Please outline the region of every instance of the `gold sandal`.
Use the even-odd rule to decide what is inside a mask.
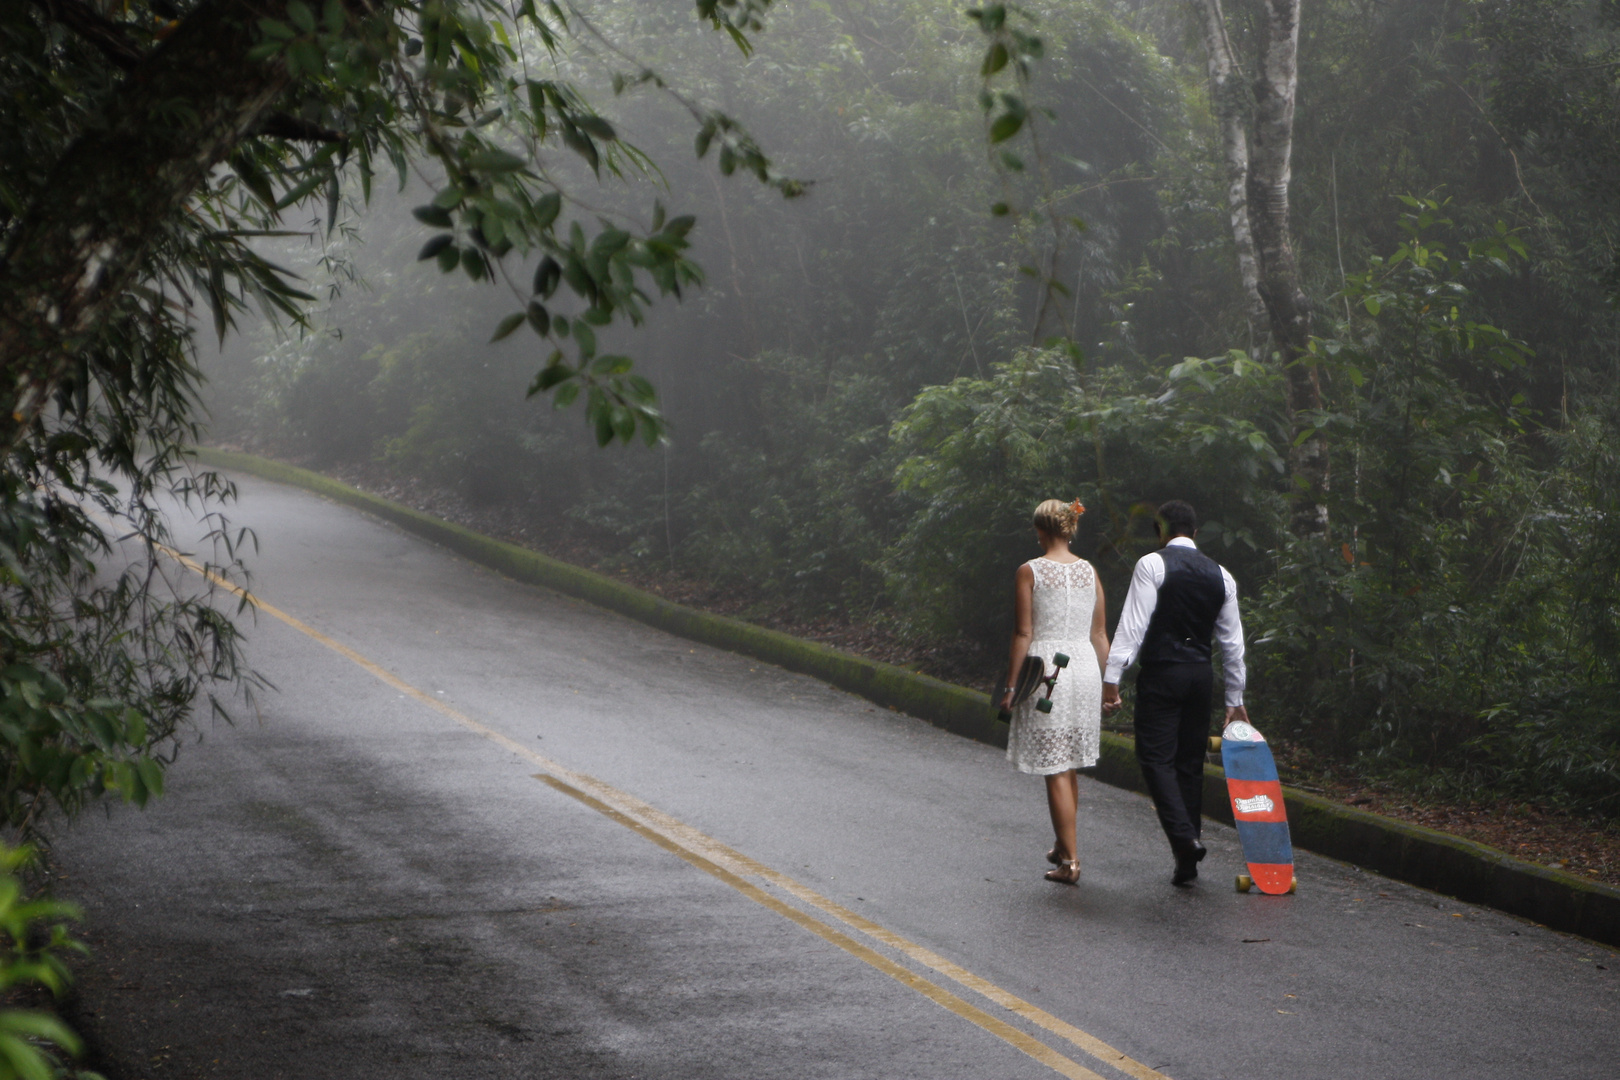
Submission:
[[[1080,874],[1080,864],[1078,858],[1068,860],[1057,860],[1057,868],[1047,872],[1044,876],[1046,880],[1056,883],[1071,885],[1077,884]]]

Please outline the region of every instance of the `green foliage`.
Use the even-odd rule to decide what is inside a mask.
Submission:
[[[287,74],[269,111],[251,121],[195,190],[173,191],[175,210],[108,225],[133,235],[136,264],[128,281],[91,261],[55,296],[16,301],[31,251],[17,239],[58,204],[99,205],[137,179],[168,175],[172,162],[107,160],[87,191],[53,191],[54,169],[88,139],[132,122],[122,111],[134,75],[193,54],[160,48],[176,6],[137,0],[103,9],[7,3],[0,20],[0,306],[28,312],[67,309],[65,294],[86,284],[106,294],[61,355],[6,336],[0,362],[22,396],[5,412],[6,460],[0,475],[0,818],[24,831],[38,829],[51,806],[71,812],[110,790],[138,804],[159,793],[183,723],[200,698],[219,709],[215,691],[258,684],[240,662],[240,634],[210,585],[189,577],[172,556],[200,545],[211,583],[238,570],[238,546],[252,539],[219,516],[234,490],[216,474],[192,472],[184,448],[197,441],[201,380],[193,355],[200,308],[220,340],[251,311],[302,339],[283,343],[291,365],[264,373],[263,398],[290,406],[306,434],[413,463],[468,455],[442,434],[442,418],[488,403],[461,398],[388,410],[414,358],[386,348],[358,356],[362,375],[309,365],[308,283],[272,256],[278,241],[301,239],[319,252],[301,268],[341,283],[350,210],[372,201],[379,172],[426,193],[413,212],[414,252],[444,275],[508,294],[489,318],[496,339],[535,335],[510,401],[521,408],[523,386],[563,407],[579,402],[595,443],[657,441],[665,426],[652,385],[606,337],[613,327],[640,325],[654,296],[680,296],[702,278],[688,254],[694,216],[668,213],[657,197],[646,215],[598,209],[564,185],[657,173],[570,78],[603,40],[585,15],[559,4],[484,0],[394,0],[369,6],[301,0],[259,6],[253,47],[234,63]],[[727,114],[671,94],[724,174],[743,169],[778,196],[799,194],[802,184],[777,175],[746,129]],[[694,14],[748,54],[770,0],[700,0]],[[188,124],[211,103],[191,98],[163,102],[160,123]],[[215,9],[181,0],[181,39]],[[202,522],[177,539],[164,516],[177,506]],[[614,89],[666,85],[646,67]],[[229,84],[215,74],[186,84],[198,95]],[[422,388],[467,385],[444,376],[416,379]],[[489,337],[463,318],[455,327],[465,340]],[[307,228],[288,227],[297,214],[317,215]],[[148,152],[137,131],[129,146]]]
[[[1031,507],[1046,497],[1079,498],[1088,508],[1076,544],[1093,556],[1118,608],[1133,560],[1150,549],[1152,507],[1176,494],[1196,501],[1204,516],[1206,541],[1239,572],[1254,564],[1254,549],[1275,541],[1282,501],[1264,482],[1277,476],[1277,432],[1283,429],[1277,378],[1239,353],[1210,361],[1192,360],[1138,376],[1117,368],[1089,368],[1073,353],[1060,349],[1026,349],[985,379],[962,379],[926,390],[900,416],[890,434],[899,453],[895,484],[914,501],[906,532],[885,561],[899,604],[922,629],[938,633],[949,627],[989,643],[1005,636],[1010,616],[1008,567],[1029,556]]]
[[[173,581],[177,568],[162,551],[201,544],[213,571],[231,573],[243,534],[232,532],[218,512],[234,492],[218,475],[193,472],[182,449],[195,440],[199,375],[190,355],[192,297],[216,298],[215,320],[225,319],[224,282],[229,275],[250,283],[267,307],[291,312],[299,294],[248,247],[249,239],[203,210],[158,232],[151,246],[149,279],[115,299],[98,333],[81,342],[73,363],[7,447],[0,475],[0,819],[26,833],[38,829],[52,806],[71,812],[110,790],[138,804],[159,793],[180,724],[201,697],[217,705],[213,691],[253,678],[240,665],[238,632],[204,585]],[[6,5],[0,19],[0,208],[0,260],[57,160],[112,92],[120,69],[88,42],[63,34],[30,5]],[[162,515],[168,505],[183,505],[203,514],[201,528],[181,540],[171,535]],[[127,24],[131,48],[152,42],[151,21]]]
[[[0,992],[36,986],[59,996],[72,980],[61,954],[85,951],[83,945],[71,937],[66,924],[80,917],[74,905],[25,895],[20,872],[34,860],[31,850],[0,847]],[[56,1017],[35,1010],[0,1009],[0,1080],[54,1080],[71,1077],[81,1080],[100,1080],[99,1074],[64,1068],[60,1059],[80,1055],[83,1046],[77,1035]]]
[[[981,9],[970,9],[967,14],[978,26],[989,41],[979,73],[988,82],[980,97],[980,105],[986,114],[987,136],[991,145],[1007,142],[1021,131],[1030,116],[1024,94],[1016,92],[993,93],[988,83],[1011,64],[1010,71],[1019,90],[1026,88],[1031,76],[1031,62],[1040,59],[1044,51],[1044,43],[1040,37],[1007,20],[1008,5],[993,4]],[[1013,171],[1021,171],[1023,165],[1014,157],[1006,162]],[[1015,19],[1023,14],[1015,11]]]
[[[431,201],[412,211],[419,223],[440,231],[425,242],[417,258],[477,282],[506,283],[519,294],[518,309],[499,319],[492,340],[503,339],[526,325],[540,338],[547,358],[529,385],[529,394],[551,394],[565,403],[583,399],[586,419],[600,445],[640,435],[651,445],[663,429],[652,387],[624,356],[598,357],[595,328],[621,319],[640,325],[650,289],[673,297],[702,280],[700,270],[685,255],[693,216],[668,217],[662,203],[654,203],[650,226],[599,216],[594,234],[563,208],[572,201],[544,165],[553,146],[572,151],[597,177],[650,168],[646,156],[627,143],[572,82],[532,74],[529,49],[554,68],[568,57],[571,36],[592,31],[584,14],[528,0],[512,11],[489,0],[419,3],[396,0],[368,18],[351,18],[341,6],[332,6],[318,23],[308,6],[293,0],[287,24],[264,19],[256,59],[281,57],[299,77],[299,111],[349,123],[341,137],[307,158],[261,144],[238,171],[252,198],[239,198],[231,211],[266,223],[284,209],[324,191],[330,233],[344,185],[356,181],[369,202],[374,163],[390,161],[404,188],[408,172],[426,159],[439,168]],[[802,192],[800,183],[775,176],[759,147],[736,121],[723,113],[691,107],[700,158],[717,145],[719,169],[728,175],[740,166],[786,196]],[[698,13],[748,51],[745,31],[760,28],[768,1],[742,4],[698,3]],[[557,311],[563,284],[581,309],[571,315]],[[534,259],[533,274],[509,267],[509,260]],[[638,81],[663,83],[651,70],[643,70]],[[355,172],[344,169],[352,153]]]
[[[218,510],[234,496],[234,487],[213,473],[191,471],[183,448],[195,439],[196,370],[165,335],[166,318],[133,297],[104,348],[89,349],[60,389],[52,409],[30,424],[0,473],[0,819],[26,833],[39,828],[52,805],[70,813],[110,790],[139,805],[162,792],[164,772],[183,721],[201,698],[221,709],[215,690],[258,685],[239,659],[240,634],[208,585],[187,580],[167,552],[200,543],[210,572],[229,575],[238,569],[237,548],[250,536],[231,529]],[[173,505],[200,514],[200,528],[181,541],[172,536],[162,514]],[[147,342],[166,348],[157,357],[145,351]]]
[[[470,381],[492,376],[507,385],[506,363],[467,345],[460,320],[411,318],[406,307],[498,319],[472,289],[388,271],[400,246],[390,216],[374,213],[366,258],[373,292],[346,294],[329,316],[345,333],[278,345],[258,367],[257,433],[329,461],[377,458],[472,493],[497,473],[530,498],[604,530],[609,542],[725,581],[745,577],[813,610],[870,610],[884,598],[877,560],[902,523],[890,493],[886,429],[919,388],[977,371],[1025,337],[1021,312],[1037,294],[1014,260],[1017,242],[981,212],[1002,182],[984,160],[973,60],[979,44],[957,8],[932,0],[899,4],[783,8],[743,69],[656,4],[617,4],[598,15],[600,30],[695,99],[746,100],[750,127],[770,133],[795,173],[827,177],[810,198],[786,205],[767,190],[713,186],[684,156],[678,108],[659,95],[624,95],[612,116],[618,131],[637,134],[671,186],[691,194],[699,219],[715,226],[694,235],[694,256],[712,270],[709,287],[680,314],[654,314],[647,372],[662,389],[671,442],[655,456],[589,463],[547,415],[515,416]],[[1112,183],[1160,130],[1167,139],[1184,116],[1179,91],[1145,45],[1098,7],[1066,5],[1042,31],[1110,97],[1088,96],[1053,129],[1072,206],[1097,220],[1069,282],[1093,294],[1109,286],[1140,257],[1146,229],[1134,207],[1154,207],[1149,186]],[[378,381],[377,356],[407,349],[415,355],[412,379]]]
[[[1285,542],[1256,610],[1265,675],[1263,698],[1282,714],[1303,717],[1306,736],[1337,749],[1358,749],[1372,770],[1407,773],[1433,786],[1490,791],[1589,812],[1620,810],[1620,712],[1613,707],[1614,676],[1592,627],[1587,577],[1570,569],[1584,562],[1595,585],[1616,570],[1593,530],[1601,500],[1577,478],[1591,466],[1591,424],[1552,439],[1525,402],[1532,353],[1524,343],[1481,319],[1480,287],[1517,274],[1527,251],[1519,237],[1502,225],[1453,255],[1431,233],[1447,225],[1437,201],[1410,199],[1406,239],[1389,259],[1375,259],[1367,272],[1349,277],[1343,298],[1372,317],[1312,345],[1322,369],[1332,377],[1331,411],[1320,419],[1334,446],[1333,545]]]
[[[1289,431],[1281,373],[1239,351],[1132,374],[1123,366],[1089,366],[1059,349],[1025,350],[986,377],[925,389],[893,425],[897,488],[914,502],[905,530],[883,563],[897,603],[924,633],[964,632],[993,643],[1006,633],[1005,569],[1028,551],[1028,508],[1043,497],[1078,497],[1090,507],[1077,542],[1095,558],[1118,607],[1129,566],[1149,547],[1142,527],[1156,502],[1177,494],[1199,505],[1205,519],[1202,541],[1242,582],[1255,663],[1254,708],[1301,740],[1360,757],[1364,768],[1465,795],[1485,790],[1590,812],[1620,809],[1620,711],[1613,708],[1616,552],[1603,515],[1615,461],[1594,420],[1557,439],[1558,457],[1547,461],[1545,428],[1524,403],[1532,353],[1522,342],[1480,318],[1481,290],[1520,272],[1527,247],[1506,225],[1452,253],[1438,201],[1409,199],[1404,242],[1349,281],[1339,299],[1363,314],[1311,348],[1331,390],[1316,425],[1331,435],[1333,541],[1302,541],[1288,531],[1282,454]]]
[[[793,604],[800,617],[845,611],[871,617],[882,601],[884,580],[871,555],[885,548],[886,505],[891,490],[882,455],[886,423],[882,380],[870,376],[826,371],[823,365],[798,357],[768,353],[755,362],[759,408],[773,420],[761,439],[746,442],[721,432],[711,433],[698,448],[692,468],[697,477],[674,508],[686,531],[683,559],[701,558],[704,571],[722,582],[745,581]]]
[[[1505,231],[1471,247],[1454,266],[1441,243],[1428,238],[1438,204],[1413,200],[1409,237],[1389,260],[1375,259],[1370,271],[1350,278],[1343,297],[1374,317],[1354,333],[1312,342],[1312,353],[1334,387],[1329,410],[1316,421],[1331,434],[1338,482],[1330,511],[1340,540],[1337,552],[1307,544],[1289,547],[1276,598],[1288,596],[1265,640],[1311,668],[1294,673],[1295,709],[1406,712],[1403,693],[1435,693],[1434,703],[1471,713],[1455,686],[1441,686],[1425,664],[1448,668],[1467,663],[1462,654],[1479,643],[1476,633],[1441,631],[1465,613],[1460,604],[1490,574],[1491,534],[1502,527],[1496,516],[1512,504],[1499,498],[1506,484],[1524,472],[1526,418],[1517,384],[1529,350],[1500,330],[1470,318],[1477,303],[1465,280],[1483,262],[1495,269],[1518,241]],[[1407,635],[1388,633],[1396,625],[1431,628],[1420,640],[1459,655],[1422,658]],[[1358,706],[1344,701],[1340,675],[1372,695]]]
[[[332,462],[377,459],[498,505],[528,504],[588,527],[608,559],[660,561],[720,583],[744,583],[798,615],[853,614],[906,630],[922,644],[965,640],[1000,655],[1012,567],[1029,555],[1027,512],[1042,497],[1080,497],[1088,507],[1077,549],[1097,562],[1116,612],[1132,562],[1152,545],[1146,513],[1166,497],[1190,498],[1207,522],[1201,539],[1239,578],[1254,650],[1253,695],[1262,723],[1382,774],[1468,796],[1504,795],[1610,815],[1616,812],[1615,656],[1620,655],[1616,360],[1612,141],[1613,5],[1562,0],[1509,4],[1306,5],[1293,193],[1301,271],[1310,296],[1324,406],[1314,421],[1331,452],[1330,540],[1308,545],[1290,537],[1284,458],[1294,437],[1282,370],[1251,358],[1197,31],[1185,6],[1094,4],[981,5],[973,18],[934,0],[781,7],[740,66],[727,39],[694,31],[652,0],[606,5],[591,24],[616,45],[610,152],[634,134],[703,223],[686,254],[711,269],[709,285],[679,313],[648,312],[654,346],[640,369],[660,386],[668,440],[654,453],[589,457],[602,408],[581,440],[546,413],[511,409],[500,388],[527,385],[519,342],[565,317],[574,350],[580,313],[547,299],[570,291],[562,258],[541,263],[516,304],[432,267],[458,239],[423,252],[427,275],[387,277],[370,299],[344,298],[331,316],[347,333],[284,344],[257,365],[254,436]],[[688,152],[688,110],[639,74],[649,68],[692,103],[731,102],[795,174],[819,177],[813,198],[785,206],[773,188],[719,186]],[[416,255],[424,237],[379,211],[372,246]],[[599,357],[620,355],[615,322],[584,321]],[[1253,10],[1231,9],[1235,48],[1253,45]],[[587,100],[606,100],[581,65],[562,65]],[[699,125],[699,149],[712,157],[730,127]],[[606,201],[647,202],[626,157],[626,188]],[[409,305],[459,312],[433,326],[402,312]],[[590,178],[592,164],[578,154],[549,176]]]

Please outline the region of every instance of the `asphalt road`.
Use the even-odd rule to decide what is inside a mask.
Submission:
[[[1082,779],[1079,887],[1043,882],[1049,834],[1040,780],[1013,774],[998,752],[768,665],[684,641],[569,599],[515,584],[367,517],[304,493],[243,477],[237,518],[259,531],[253,592],[324,640],[263,611],[251,631],[251,660],[278,687],[233,726],[210,722],[180,756],[161,804],[89,814],[56,838],[61,891],[84,904],[93,947],[74,1009],[113,1080],[137,1077],[908,1078],[1347,1078],[1592,1078],[1616,1076],[1620,1039],[1617,957],[1604,948],[1301,853],[1297,897],[1236,894],[1239,848],[1230,828],[1206,825],[1210,855],[1195,889],[1172,888],[1168,854],[1146,798]]]

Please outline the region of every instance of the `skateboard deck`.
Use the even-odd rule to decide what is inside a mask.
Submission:
[[[1262,735],[1248,722],[1238,721],[1227,726],[1219,743],[1234,819],[1249,873],[1238,877],[1237,889],[1247,892],[1252,884],[1269,896],[1294,892],[1295,884],[1292,849],[1284,799],[1273,756]]]

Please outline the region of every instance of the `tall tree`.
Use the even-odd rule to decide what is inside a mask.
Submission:
[[[1229,218],[1252,331],[1263,313],[1273,353],[1284,372],[1292,428],[1288,464],[1294,490],[1293,530],[1302,537],[1325,536],[1328,524],[1326,494],[1329,481],[1329,457],[1320,425],[1322,395],[1318,372],[1309,355],[1310,304],[1300,284],[1289,219],[1289,192],[1297,86],[1300,0],[1264,0],[1265,26],[1260,38],[1253,87],[1253,130],[1251,139],[1242,120],[1244,105],[1236,80],[1237,70],[1220,0],[1201,0],[1200,6],[1215,111],[1220,122],[1227,173]]]
[[[1207,57],[1211,102],[1220,130],[1225,168],[1228,219],[1244,293],[1251,340],[1249,352],[1257,360],[1262,359],[1269,330],[1267,309],[1260,291],[1260,272],[1250,220],[1248,194],[1250,158],[1247,124],[1251,101],[1234,56],[1220,0],[1199,0]]]

